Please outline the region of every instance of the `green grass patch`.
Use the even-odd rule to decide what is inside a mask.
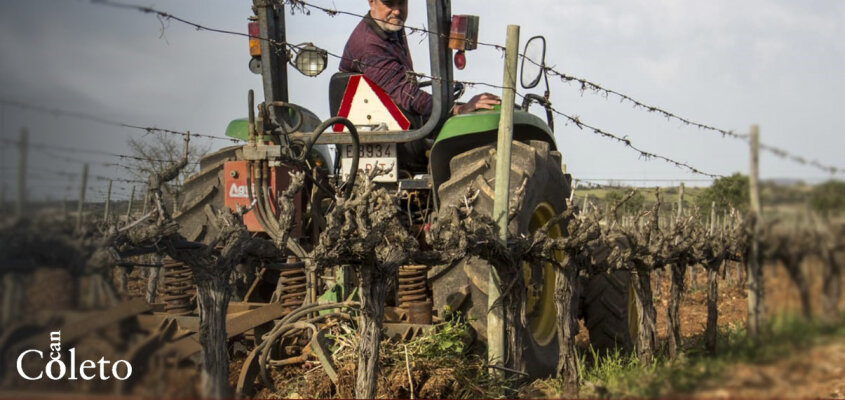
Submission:
[[[654,362],[644,366],[634,354],[617,352],[601,355],[589,349],[582,352],[580,369],[581,385],[579,397],[651,397],[686,394],[693,391],[706,381],[719,378],[732,364],[741,363],[758,364],[778,360],[803,349],[828,341],[832,338],[845,336],[845,324],[829,324],[818,321],[806,322],[794,315],[780,315],[772,318],[765,327],[763,335],[756,343],[749,340],[744,326],[740,324],[731,325],[719,331],[717,354],[711,357],[705,353],[700,338],[686,338],[686,347],[678,359],[670,362],[662,352],[655,357]],[[553,378],[536,384],[550,397],[559,397],[562,393],[562,383]]]

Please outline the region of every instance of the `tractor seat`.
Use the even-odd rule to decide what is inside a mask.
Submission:
[[[352,73],[338,72],[331,76],[329,87],[329,94],[330,116],[337,116],[343,96],[349,81],[352,76],[361,75],[360,73]]]

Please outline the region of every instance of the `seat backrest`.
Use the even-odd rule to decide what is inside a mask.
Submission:
[[[357,75],[362,75],[359,73],[352,73],[338,72],[331,77],[329,87],[329,103],[331,116],[337,116],[344,93],[350,78]]]

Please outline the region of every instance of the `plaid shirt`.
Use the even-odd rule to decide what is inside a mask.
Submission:
[[[413,71],[413,66],[404,30],[397,32],[386,32],[380,28],[368,13],[353,31],[345,47],[342,59],[339,68],[341,72],[361,73],[374,82],[387,93],[394,102],[404,110],[412,112],[426,118],[432,113],[432,99],[431,95],[421,90],[415,77],[405,73]]]

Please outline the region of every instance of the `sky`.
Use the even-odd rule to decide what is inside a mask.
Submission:
[[[546,64],[558,71],[590,81],[695,122],[745,134],[753,123],[760,126],[761,141],[823,164],[844,168],[845,127],[840,96],[845,90],[845,2],[832,0],[770,1],[585,0],[453,0],[452,13],[480,16],[480,42],[504,44],[508,23],[521,26],[521,43],[538,34],[547,40]],[[133,10],[119,9],[80,0],[0,0],[0,99],[89,114],[114,121],[222,136],[228,121],[247,116],[247,91],[253,88],[261,99],[261,79],[248,71],[248,45],[245,37],[203,31]],[[551,102],[556,109],[630,141],[638,147],[719,175],[749,172],[748,144],[637,109],[615,97],[580,91],[580,85],[550,77]],[[18,160],[18,148],[12,143],[26,127],[31,141],[114,154],[130,154],[127,139],[143,137],[143,132],[4,105],[0,109],[2,187],[6,199],[14,198]],[[577,180],[613,180],[644,185],[673,184],[685,179],[689,185],[707,184],[705,179],[658,160],[645,160],[632,150],[557,118],[555,135],[569,173]],[[92,177],[127,179],[129,172],[114,164],[122,160],[111,155],[34,149],[27,154],[29,198],[76,199],[82,162],[89,161]],[[119,0],[124,3],[149,6],[205,26],[245,33],[252,2],[229,0]],[[309,15],[287,13],[288,39],[293,44],[309,42],[339,55],[358,18],[340,15],[332,17],[314,9]],[[289,68],[291,100],[328,119],[328,82],[340,60],[330,57],[327,72],[310,79]],[[467,69],[454,72],[457,80],[502,84],[503,57],[500,51],[483,46],[467,54]],[[815,183],[831,177],[823,171],[784,160],[765,152],[761,154],[761,178],[795,178]],[[408,36],[417,71],[429,74],[427,38],[417,35]],[[366,0],[310,0],[315,4],[363,14],[368,10]],[[425,1],[411,0],[408,26],[426,26]],[[91,178],[89,199],[103,198],[106,181]],[[132,183],[115,182],[113,198],[127,198]],[[495,89],[470,87],[463,99]],[[221,139],[206,142],[212,150],[232,144]],[[542,94],[543,86],[530,91]]]

